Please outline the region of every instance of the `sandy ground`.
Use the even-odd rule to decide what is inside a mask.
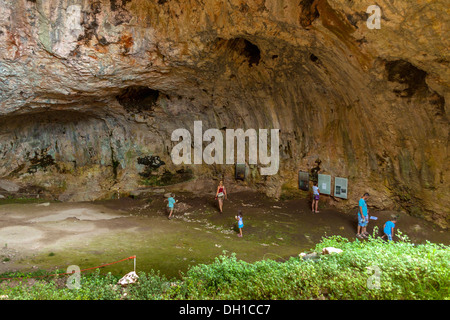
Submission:
[[[80,265],[81,269],[111,262],[136,254],[140,271],[154,269],[171,276],[176,276],[190,265],[210,262],[217,256],[225,252],[236,252],[239,258],[250,261],[268,258],[275,259],[287,259],[313,247],[323,236],[337,234],[353,239],[356,231],[356,217],[330,208],[322,208],[319,213],[313,214],[306,199],[297,199],[277,202],[254,193],[231,194],[225,205],[223,214],[218,213],[216,202],[209,196],[197,196],[190,194],[178,195],[178,209],[173,220],[168,220],[162,195],[150,196],[144,199],[127,199],[95,202],[72,203],[0,204],[0,273],[21,270],[44,269],[48,270],[63,269],[70,265]],[[450,233],[420,219],[404,215],[399,218],[398,227],[415,242],[423,243],[427,241],[450,244]],[[241,209],[244,214],[244,238],[237,238],[234,215]],[[374,225],[380,228],[393,212],[373,212],[379,219],[371,222],[368,229],[372,233]],[[123,273],[130,271],[132,264],[128,262],[110,268],[108,271]]]
[[[0,220],[2,227],[0,230],[0,243],[7,247],[12,247],[22,251],[33,250],[40,250],[56,242],[65,242],[70,240],[73,236],[83,234],[86,238],[93,234],[97,235],[106,229],[94,223],[99,221],[104,223],[108,220],[123,217],[120,213],[87,204],[72,204],[47,203],[38,205],[29,204],[25,205],[17,204],[11,204],[0,207]]]
[[[87,203],[44,203],[42,204],[9,204],[0,206],[0,257],[4,260],[0,264],[0,272],[18,270],[28,266],[27,259],[44,251],[53,250],[63,250],[72,244],[80,242],[81,238],[85,241],[94,236],[98,236],[110,231],[107,225],[108,220],[122,218],[126,215],[122,212]]]

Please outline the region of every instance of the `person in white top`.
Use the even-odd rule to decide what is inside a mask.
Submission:
[[[314,182],[313,189],[313,194],[312,207],[312,211],[318,213],[318,206],[320,191],[317,185],[317,182]]]

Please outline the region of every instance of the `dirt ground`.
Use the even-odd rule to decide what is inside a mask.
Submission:
[[[251,191],[230,194],[224,205],[224,213],[220,214],[215,200],[211,195],[177,194],[177,209],[172,220],[168,220],[163,194],[154,194],[138,199],[128,198],[96,202],[4,204],[0,206],[0,273],[19,271],[27,272],[40,269],[51,270],[64,270],[71,265],[78,265],[81,269],[94,267],[136,255],[137,271],[158,270],[169,277],[178,276],[191,265],[212,262],[218,255],[235,252],[238,258],[248,261],[267,259],[283,260],[313,248],[323,237],[337,234],[355,240],[356,228],[356,215],[343,213],[331,208],[321,208],[319,213],[312,213],[308,199],[297,199],[276,201]],[[432,242],[450,244],[450,232],[420,219],[395,212],[399,217],[397,227],[415,243]],[[110,272],[121,275],[133,270],[133,261],[130,260],[105,267],[102,272]],[[371,221],[367,230],[371,233],[376,225],[380,231],[384,224],[394,212],[381,211],[371,213],[379,219]],[[238,210],[242,210],[244,217],[243,238],[238,238],[235,217]]]

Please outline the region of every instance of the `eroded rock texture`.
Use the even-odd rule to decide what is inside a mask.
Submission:
[[[223,173],[231,182],[235,166],[219,165],[174,166],[169,154],[175,143],[170,140],[172,131],[178,128],[193,129],[193,120],[203,120],[203,128],[280,128],[280,172],[274,176],[260,176],[256,167],[251,169],[246,183],[275,197],[297,188],[297,171],[312,169],[320,159],[320,173],[349,178],[349,200],[337,202],[339,206],[351,208],[364,191],[371,193],[371,204],[379,208],[403,209],[447,227],[450,207],[449,143],[448,103],[450,96],[448,1],[442,0],[427,1],[377,0],[382,11],[381,29],[368,29],[366,8],[373,3],[343,0],[231,0],[227,1],[173,0],[0,0],[0,174],[3,178],[44,189],[58,195],[63,200],[85,200],[111,196],[112,190],[133,190],[142,185],[175,180],[177,173],[189,177],[219,178]]]

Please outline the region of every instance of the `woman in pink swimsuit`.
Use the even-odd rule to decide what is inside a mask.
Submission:
[[[225,186],[223,185],[223,181],[220,181],[216,193],[216,197],[214,197],[218,200],[220,212],[221,214],[223,211],[223,200],[226,199],[227,199],[227,195]]]

